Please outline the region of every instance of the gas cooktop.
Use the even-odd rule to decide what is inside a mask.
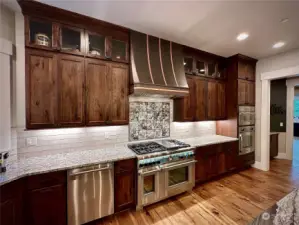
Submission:
[[[146,142],[139,143],[133,144],[128,144],[128,147],[132,150],[137,154],[140,155],[153,153],[167,151],[180,149],[181,148],[190,147],[190,145],[180,141],[169,139],[171,140],[162,140]]]

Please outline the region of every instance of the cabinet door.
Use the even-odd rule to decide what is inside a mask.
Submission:
[[[81,55],[85,54],[86,51],[85,40],[84,30],[79,28],[63,25],[61,25],[60,31],[59,46],[61,51],[64,52],[73,54],[77,54]]]
[[[217,174],[222,174],[226,172],[227,172],[226,157],[226,150],[225,152],[223,148],[222,151],[221,150],[218,154],[218,169]]]
[[[23,184],[22,180],[17,180],[19,181],[14,181],[8,184],[6,184],[0,187],[0,224],[3,225],[19,225],[24,224],[23,214],[22,210],[23,210],[22,200],[23,192]]]
[[[245,105],[247,103],[246,99],[247,93],[246,95],[247,89],[247,85],[245,80],[238,80],[238,105]]]
[[[136,185],[135,176],[136,178],[136,160],[134,159],[127,159],[129,160],[124,160],[116,162],[115,161],[114,176],[114,181],[115,185],[114,192],[114,203],[115,212],[123,211],[123,210],[135,207]]]
[[[207,98],[207,82],[204,80],[199,79],[195,79],[195,116],[195,120],[198,121],[206,120],[206,116]]]
[[[247,64],[242,61],[238,61],[238,78],[241,79],[246,79],[247,73]]]
[[[110,81],[109,74],[109,64],[101,60],[87,59],[86,62],[86,121],[86,125],[103,125],[108,119],[108,104],[110,100],[109,87],[108,85]]]
[[[197,161],[195,165],[195,178],[196,182],[202,182],[206,181],[208,177],[207,176],[208,169],[207,166],[208,160],[205,154],[204,153],[204,147],[200,147],[202,148],[197,148],[195,152],[195,158]]]
[[[233,142],[225,143],[223,145],[223,149],[225,153],[225,157],[226,167],[227,171],[230,171],[235,169],[236,167],[236,159],[238,152],[238,142],[236,141],[237,142]]]
[[[212,81],[210,82],[209,80],[208,85],[208,119],[213,120],[215,120],[217,116],[217,83]]]
[[[217,83],[217,115],[217,119],[224,119],[226,116],[226,88],[225,83]]]
[[[251,105],[255,105],[255,82],[247,81],[246,84],[246,104]]]
[[[108,105],[108,124],[120,125],[124,124],[128,124],[129,116],[128,94],[129,90],[129,70],[127,65],[116,63],[111,63],[109,70],[109,82],[105,88],[108,89],[108,93],[110,94],[109,101],[106,100],[106,104]]]
[[[115,212],[117,212],[130,208],[135,205],[134,204],[135,200],[134,194],[135,195],[134,181],[135,183],[134,177],[134,173],[130,172],[126,172],[128,173],[121,173],[116,175],[115,180],[115,190],[116,188],[115,195]]]
[[[41,188],[43,189],[32,190],[26,194],[27,199],[26,204],[26,215],[27,217],[26,224],[31,225],[66,225],[67,221],[66,204],[67,206],[66,197],[66,189],[65,185],[61,184],[56,186]]]
[[[58,121],[61,126],[79,126],[84,124],[84,58],[75,56],[59,54],[58,67],[59,89],[59,121]]]
[[[55,54],[48,52],[40,50],[36,50],[26,49],[26,87],[26,124],[27,128],[51,128],[55,127],[57,118],[57,60]]]
[[[246,79],[251,81],[255,81],[255,64],[253,63],[248,63],[247,68]]]

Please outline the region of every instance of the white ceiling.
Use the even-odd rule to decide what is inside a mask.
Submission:
[[[256,58],[261,58],[287,51],[299,47],[299,1],[186,1],[148,1],[144,0],[134,1],[116,1],[108,0],[104,1],[96,0],[40,0],[41,2],[89,16],[120,25],[142,32],[170,40],[216,54],[227,57],[237,53],[241,53]],[[243,32],[248,32],[250,36],[247,40],[239,43],[236,39],[237,34]],[[285,41],[286,45],[279,49],[273,49],[272,46],[276,41]],[[284,23],[279,22],[284,18],[288,18],[289,22]]]

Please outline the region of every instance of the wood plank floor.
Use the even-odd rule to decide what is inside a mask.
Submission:
[[[96,225],[169,225],[185,225],[198,224],[202,225],[209,224],[213,225],[218,224],[230,225],[239,224],[247,224],[250,222],[263,211],[272,206],[275,202],[291,192],[293,188],[299,187],[299,165],[286,160],[271,160],[271,171],[265,172],[253,168],[201,185],[196,186],[191,193],[185,193],[180,195],[147,207],[142,211],[126,211],[103,219],[97,222]]]

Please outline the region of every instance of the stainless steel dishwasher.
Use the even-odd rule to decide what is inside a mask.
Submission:
[[[114,167],[113,163],[105,163],[101,164],[73,169],[68,171],[68,181],[67,185],[68,193],[68,225],[80,225],[88,222],[114,213]]]

